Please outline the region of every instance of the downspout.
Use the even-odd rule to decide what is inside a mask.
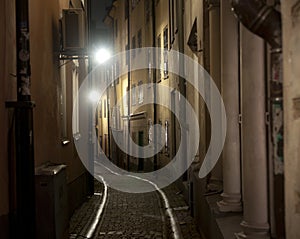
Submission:
[[[88,160],[88,171],[91,173],[88,173],[87,178],[87,194],[90,196],[94,195],[94,149],[95,151],[92,135],[92,131],[94,130],[92,108],[92,104],[89,104],[88,122],[90,123],[88,125],[89,129],[89,133]],[[87,0],[87,17],[88,37],[87,35],[88,41],[88,51],[90,55],[91,53],[91,46],[93,45],[94,41],[91,30],[91,24],[92,20],[91,16],[92,2],[91,0]],[[88,71],[89,74],[88,77],[93,77],[91,73],[93,69],[93,63],[91,58],[89,58]],[[89,79],[89,89],[92,90],[93,86],[92,79]]]
[[[109,153],[108,158],[111,160],[113,160],[112,156],[111,135],[111,125],[110,120],[111,122],[110,115],[110,108],[111,104],[110,103],[110,98],[109,89],[108,87],[107,94],[107,102],[108,108],[107,106],[108,112],[107,116],[108,122],[108,151]],[[112,49],[114,49],[115,36],[115,32],[114,19],[110,14],[109,12],[107,15],[107,17],[111,19],[112,23]],[[113,78],[113,74],[114,72],[112,67],[111,72],[112,73],[111,75]],[[115,83],[113,84],[114,92],[115,94],[115,87],[116,89]],[[113,5],[112,5],[111,9],[116,7]],[[115,95],[114,94],[114,99],[116,99]],[[113,105],[116,105],[116,101],[115,104]],[[116,163],[115,161],[114,163]]]
[[[115,75],[114,77],[114,85],[113,89],[114,101],[115,112],[116,124],[116,129],[120,130],[119,129],[118,119],[118,107],[116,107],[118,102],[117,97],[117,89]],[[115,164],[118,166],[120,166],[118,148],[119,147],[115,147],[116,143],[114,142],[116,141],[111,140],[111,134],[110,136],[110,142],[114,144],[114,148],[115,148],[116,152],[114,152],[115,154],[116,159]],[[113,39],[112,43],[113,45],[113,49],[115,49],[115,40],[116,42],[115,34],[115,30],[116,30],[115,26],[115,22],[113,22]],[[116,60],[115,65],[116,69],[118,67],[118,63]],[[112,16],[112,20],[115,21],[115,20]],[[112,156],[113,158],[113,154],[112,152]],[[113,7],[115,7],[114,4]],[[110,14],[109,17],[111,17]]]
[[[111,129],[110,120],[111,122],[110,115],[111,111],[110,110],[110,105],[111,107],[110,100],[110,91],[111,85],[110,85],[107,90],[107,122],[108,138],[108,159],[111,160],[112,160],[111,153],[111,137],[110,139],[111,135]],[[112,70],[110,69],[106,70],[106,71],[110,72]],[[110,79],[107,79],[106,85],[108,81],[109,82]],[[109,76],[111,74],[108,74],[108,78]]]
[[[28,0],[16,0],[16,37],[17,81],[17,101],[13,102],[6,102],[6,108],[13,108],[15,112],[15,137],[16,157],[15,168],[13,168],[16,182],[15,190],[16,210],[14,213],[15,217],[11,223],[11,238],[20,238],[24,237],[24,231],[27,238],[35,238],[35,191],[34,152],[33,129],[33,110],[34,104],[31,100],[30,84],[31,86],[30,50]],[[12,197],[10,200],[14,200]]]
[[[127,93],[128,101],[127,99],[128,105],[128,112],[127,116],[128,124],[127,147],[127,171],[130,171],[130,153],[129,155],[130,149],[130,136],[131,138],[130,131],[130,116],[131,96],[130,92],[131,92],[130,88],[131,86],[130,82],[131,74],[130,69],[131,71],[130,56],[131,58],[130,51],[130,44],[131,40],[130,33],[130,1],[128,0],[124,0],[128,3],[124,3],[128,5],[127,10],[127,17],[128,15],[127,22],[127,28],[128,40],[127,38],[128,44],[127,55],[128,53],[128,75],[127,73],[128,81],[128,89]]]
[[[156,46],[156,17],[155,4],[155,0],[152,0],[152,38],[153,36],[152,43],[152,47],[154,48],[153,53],[153,62],[156,62],[156,51],[157,53]],[[154,102],[158,101],[157,100],[157,98],[156,81],[157,81],[156,74],[156,67],[153,68],[153,84]],[[157,105],[155,102],[153,105],[153,125],[156,125],[157,123]],[[154,171],[158,169],[157,158],[157,154],[154,155],[154,160],[153,165]],[[157,139],[157,132],[155,128],[154,133],[154,138],[156,142]],[[157,144],[155,143],[154,147],[155,152],[157,152]]]
[[[268,42],[271,45],[272,49],[276,49],[281,48],[282,44],[281,27],[281,14],[277,10],[270,6],[264,3],[264,1],[250,0],[244,1],[246,0],[231,0],[231,4],[233,8],[233,10],[237,17],[242,23],[245,27],[255,34],[258,35]]]
[[[268,101],[270,112],[270,131],[272,144],[271,147],[271,157],[273,161],[274,172],[273,173],[275,186],[274,189],[274,205],[276,225],[276,236],[279,238],[284,238],[285,233],[284,210],[284,190],[283,183],[284,179],[283,174],[283,163],[284,159],[283,152],[284,139],[283,130],[283,89],[282,85],[283,81],[282,70],[283,66],[282,61],[282,38],[281,13],[273,7],[268,5],[263,1],[248,0],[248,1],[231,0],[231,3],[233,10],[237,17],[245,27],[255,34],[261,37],[270,44],[271,48],[270,62],[271,76],[269,90],[270,98]]]
[[[178,17],[178,48],[180,53],[184,54],[184,19],[183,20],[184,12],[184,4],[183,0],[177,0],[176,3],[177,4],[176,9],[176,13]],[[187,138],[187,125],[184,126],[183,134],[181,137],[181,141],[183,145],[183,152],[181,157],[185,158],[183,167],[186,167],[187,163],[187,157],[186,159],[187,151],[187,144],[186,146]],[[181,93],[184,99],[186,99],[186,81],[183,77],[179,77],[179,85],[178,85],[180,93]],[[182,57],[180,57],[179,60],[179,75],[184,75],[184,61]],[[184,123],[185,121],[186,123],[186,111],[185,107],[181,107],[182,111],[180,112],[180,116]],[[182,177],[182,181],[187,181],[188,177],[188,174],[186,170]]]

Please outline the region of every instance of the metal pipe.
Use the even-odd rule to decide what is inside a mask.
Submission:
[[[35,193],[34,170],[34,159],[33,136],[33,110],[34,105],[31,101],[30,84],[31,83],[30,78],[31,74],[30,63],[29,29],[28,0],[16,0],[16,40],[17,48],[16,52],[17,56],[17,102],[14,102],[15,114],[16,119],[15,124],[16,150],[16,200],[17,204],[16,215],[16,227],[13,228],[16,238],[20,238],[24,236],[25,231],[28,238],[35,238]]]
[[[131,92],[130,88],[131,86],[130,82],[131,78],[131,72],[130,56],[131,58],[130,51],[130,44],[131,40],[130,31],[130,1],[128,0],[126,0],[127,8],[127,31],[128,37],[127,35],[128,47],[126,55],[127,53],[128,55],[128,76],[127,74],[128,80],[128,90],[127,94],[128,100],[127,99],[128,105],[128,110],[127,114],[128,122],[128,133],[127,138],[128,138],[127,143],[128,150],[127,148],[127,170],[130,171],[130,153],[129,155],[130,149],[130,139],[129,137],[131,137],[130,132],[130,116],[131,96],[130,92]]]
[[[94,129],[93,123],[92,104],[90,104],[89,107],[88,119],[89,125],[88,123],[89,136],[88,161],[89,159],[88,165],[89,169],[88,170],[89,172],[87,176],[87,192],[90,197],[94,194],[94,144],[92,136],[92,132]],[[88,40],[88,44],[89,48],[88,51],[90,55],[90,49],[91,51],[90,46],[92,46],[94,42],[94,38],[92,36],[91,21],[92,23],[91,14],[92,4],[91,0],[87,0],[87,14]],[[89,58],[88,70],[89,76],[89,77],[93,77],[93,73],[92,75],[91,73],[93,69],[93,62],[91,63]],[[89,79],[89,89],[91,89],[92,91],[93,85],[93,79]]]
[[[152,30],[153,32],[152,37],[153,37],[152,41],[152,47],[155,48],[156,46],[156,17],[155,4],[155,0],[152,0]],[[156,103],[157,98],[156,83],[156,68],[157,66],[153,68],[153,88],[154,100]],[[157,104],[154,103],[153,106],[153,124],[156,125],[157,123]],[[155,154],[154,157],[153,167],[154,171],[158,169],[157,158],[158,158],[157,154]],[[153,62],[157,61],[156,60],[156,50],[153,50]],[[157,131],[155,128],[154,133],[154,137],[156,143],[157,141]],[[157,145],[155,142],[154,147],[156,148],[154,149],[156,153],[157,152]]]
[[[111,104],[110,103],[110,98],[109,89],[111,88],[108,88],[107,93],[107,100],[108,108],[107,106],[108,112],[107,116],[108,122],[108,150],[109,154],[108,157],[110,160],[114,160],[112,151],[112,147],[111,142],[112,142],[111,137],[111,127],[110,111],[111,113],[110,108]],[[114,45],[115,41],[115,28],[114,19],[111,15],[110,17],[110,11],[107,15],[112,21],[111,39],[112,45],[112,49],[116,48],[115,47]],[[113,79],[113,87],[114,89],[113,94],[114,99],[116,99],[116,95],[115,94],[116,88],[114,76],[114,68],[112,68],[111,71],[111,76]],[[112,3],[111,9],[116,8]],[[114,103],[115,103],[116,106],[116,100]]]
[[[31,73],[30,64],[30,58],[29,35],[29,30],[28,7],[28,0],[16,0],[16,25],[17,59],[17,97],[18,101],[30,101],[30,77]]]
[[[281,14],[275,9],[271,6],[268,6],[264,1],[252,0],[231,0],[231,4],[233,8],[233,10],[237,17],[243,24],[248,29],[252,32],[260,36],[270,44],[272,48],[281,48],[282,43],[281,28]]]
[[[184,46],[185,42],[184,41],[184,4],[183,0],[177,0],[176,3],[176,13],[178,17],[177,21],[178,27],[178,46],[179,52],[183,54],[184,52]],[[182,154],[181,157],[186,160],[183,160],[183,167],[186,167],[187,163],[187,157],[186,159],[187,151],[187,128],[184,128],[183,133],[181,136],[181,142],[183,146],[182,150]],[[186,99],[186,81],[183,77],[179,77],[179,81],[178,88],[184,99]],[[186,110],[183,102],[182,100],[179,104],[180,113],[179,111],[180,116],[184,123],[185,121],[186,123]],[[184,75],[184,58],[183,60],[181,56],[179,59],[179,70],[180,74],[178,75]],[[182,175],[182,180],[185,181],[188,179],[188,173],[187,171]]]

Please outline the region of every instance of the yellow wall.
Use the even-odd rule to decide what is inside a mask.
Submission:
[[[61,139],[62,126],[60,120],[60,82],[59,61],[58,57],[59,51],[59,20],[62,8],[68,8],[69,4],[69,0],[48,0],[44,1],[32,0],[29,3],[31,73],[31,89],[32,99],[36,104],[36,108],[34,108],[34,147],[35,165],[38,166],[48,161],[67,164],[67,174],[68,184],[81,176],[86,171],[78,158],[73,142],[71,125],[72,109],[72,90],[71,71],[70,63],[67,67],[67,111],[68,139],[72,142],[65,146],[62,146]],[[13,160],[13,155],[7,151],[10,144],[13,151],[15,147],[13,143],[8,141],[9,137],[9,130],[13,124],[12,117],[12,111],[5,108],[4,102],[8,100],[16,100],[16,78],[13,76],[16,74],[15,39],[15,14],[14,1],[5,0],[0,2],[0,26],[2,30],[0,34],[0,72],[1,76],[0,87],[0,97],[1,101],[0,114],[0,128],[3,135],[0,139],[0,216],[8,214],[9,210],[9,197],[8,162]],[[81,79],[87,72],[84,63],[81,70]],[[0,217],[0,228],[2,226]],[[4,236],[0,233],[1,238]]]
[[[14,1],[7,0],[5,1],[1,1],[0,6],[0,27],[2,30],[0,34],[0,78],[1,76],[0,85],[0,99],[1,103],[0,112],[0,130],[2,133],[0,140],[1,147],[0,148],[0,214],[0,229],[2,233],[6,231],[1,229],[1,216],[8,214],[9,208],[9,203],[8,192],[9,188],[8,171],[8,161],[11,154],[8,151],[8,146],[11,142],[8,142],[9,130],[12,125],[12,111],[5,108],[4,102],[10,100],[16,100],[16,78],[12,75],[16,75],[15,64],[15,22]]]
[[[186,55],[194,60],[204,67],[203,62],[204,55],[203,48],[204,43],[203,42],[203,1],[196,0],[188,1],[186,0],[184,8],[185,9],[184,22],[184,42],[187,43],[192,30],[192,28],[195,21],[197,24],[197,40],[198,48],[199,52],[192,52],[191,48],[186,43],[184,46],[185,55]],[[190,103],[194,108],[195,112],[198,116],[200,132],[205,132],[205,110],[206,106],[202,98],[190,84],[187,84],[187,98]],[[206,152],[206,140],[203,133],[200,138],[200,141],[197,158],[203,160],[205,156]],[[199,81],[195,81],[196,84]]]
[[[66,64],[67,121],[67,135],[71,143],[63,147],[61,143],[61,134],[62,128],[60,120],[60,82],[59,51],[59,20],[62,8],[68,8],[68,1],[42,1],[34,0],[30,2],[30,30],[32,77],[32,99],[36,104],[34,111],[35,152],[35,164],[39,165],[49,161],[56,163],[64,163],[68,165],[67,174],[69,183],[85,171],[76,154],[76,151],[73,144],[71,122],[73,102],[72,101],[72,63]]]

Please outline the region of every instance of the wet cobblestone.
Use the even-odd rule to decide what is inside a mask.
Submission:
[[[133,194],[121,192],[109,188],[108,193],[108,199],[104,214],[99,226],[96,232],[95,239],[106,238],[165,238],[165,225],[164,221],[165,219],[158,193],[154,192],[139,194]]]
[[[93,239],[112,238],[122,238],[126,239],[151,238],[159,239],[164,238],[172,238],[170,221],[166,214],[165,208],[161,198],[157,192],[152,192],[140,194],[132,194],[122,192],[109,188],[108,191],[108,196],[105,208],[99,224],[94,235]],[[193,219],[184,200],[182,195],[175,185],[170,185],[163,190],[167,197],[174,214],[176,217],[175,219],[181,232],[181,238],[188,239],[201,239]],[[70,239],[75,239],[84,238],[85,233],[89,225],[93,219],[101,202],[103,187],[98,181],[95,185],[95,195],[87,200],[80,209],[76,210],[70,222]]]
[[[103,186],[100,182],[96,181],[95,180],[94,192],[95,190],[95,195],[87,199],[87,201],[83,203],[83,205],[74,212],[69,223],[69,237],[70,239],[85,238],[80,236],[84,235],[87,229],[96,213],[100,203],[101,203],[103,190]]]
[[[177,222],[180,228],[182,238],[185,239],[201,239],[201,237],[198,231],[197,232],[197,227],[194,220],[191,216],[190,211],[179,189],[173,184],[169,186],[163,189],[163,190],[167,197],[169,201],[170,205],[173,209],[174,214],[176,217]]]

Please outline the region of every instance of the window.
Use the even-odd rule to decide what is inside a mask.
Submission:
[[[142,48],[142,32],[141,28],[138,32],[138,39],[137,37],[138,43],[138,48]]]
[[[106,118],[107,116],[107,101],[108,100],[104,99],[103,107],[104,107],[103,111],[104,115],[103,117]]]
[[[136,54],[136,38],[134,35],[132,38],[132,57],[134,58]]]
[[[168,156],[169,154],[169,123],[167,119],[165,122],[165,152]]]
[[[111,82],[112,72],[111,68],[110,70],[109,68],[109,66],[107,70],[106,68],[106,79],[105,77],[106,83]]]
[[[152,61],[151,50],[148,50],[147,58],[148,66],[148,84],[152,83]]]
[[[164,49],[168,49],[168,27],[167,26],[164,28],[163,35]]]
[[[114,106],[112,109],[112,128],[116,129],[120,129],[120,107],[118,106]]]
[[[119,129],[121,128],[121,119],[120,106],[117,106],[116,113],[117,120],[116,123],[117,123],[116,128]]]
[[[125,11],[125,20],[128,19],[129,15],[129,0],[125,0],[125,9],[124,7]]]
[[[144,96],[143,91],[143,82],[141,81],[139,81],[138,86],[138,102],[139,104],[143,103]]]
[[[151,119],[148,119],[148,144],[150,145],[152,143],[153,139],[153,124]]]
[[[172,9],[173,13],[173,19],[172,17],[173,21],[173,28],[172,26],[173,32],[174,37],[175,39],[175,35],[178,31],[178,27],[177,16],[177,7],[176,2],[175,0],[171,0],[173,1],[173,5]]]
[[[117,61],[115,62],[114,73],[114,78],[115,84],[119,84],[119,76],[120,72],[119,69],[120,65],[119,67],[119,61]]]
[[[112,115],[111,120],[112,118],[111,123],[111,128],[116,129],[117,129],[117,108],[115,105],[112,109]]]
[[[110,83],[113,88],[115,85],[115,77],[116,79],[115,70],[115,64],[111,64],[110,78],[109,79],[108,83]]]
[[[163,142],[163,138],[166,136],[162,133],[164,132],[162,130],[161,133],[156,135],[158,144],[160,145],[158,146],[164,146],[161,144],[159,144]],[[159,119],[158,124],[162,126],[160,127],[164,127],[162,125],[162,121],[163,120]],[[161,155],[163,152],[163,148],[160,152]]]
[[[129,46],[127,43],[125,47],[126,55],[126,65],[128,65],[129,61]]]
[[[100,100],[99,103],[98,107],[99,109],[99,118],[102,118],[102,100]]]
[[[131,101],[132,105],[136,105],[136,85],[134,84],[132,85],[131,96],[131,100],[132,102]]]
[[[158,73],[157,78],[157,82],[160,82],[161,80],[161,36],[159,33],[157,40],[157,45],[158,49],[157,56],[157,75]]]
[[[115,28],[114,26],[115,30],[114,28],[115,32],[115,36],[117,39],[118,35],[118,19],[115,19]]]
[[[150,0],[143,1],[145,2],[145,11],[146,23],[149,23],[150,21],[150,10],[151,12],[150,7]]]
[[[124,97],[122,99],[124,103],[123,104],[123,112],[124,116],[128,115],[129,106],[128,108],[129,102],[130,92],[128,90],[128,86],[125,87],[127,88],[123,88],[123,95]]]
[[[137,6],[140,1],[141,0],[131,0],[131,8],[132,10]],[[147,1],[148,1],[149,0],[147,0]]]
[[[195,53],[199,52],[198,51],[198,46],[197,29],[197,17],[194,22],[188,39],[188,43],[187,43],[191,50]]]
[[[78,60],[73,60],[73,64],[74,66],[72,72],[72,88],[73,102],[76,102],[76,100],[78,96],[78,88],[79,74],[78,70],[79,68],[79,64]],[[79,106],[77,103],[74,107],[73,118],[73,135],[75,135],[75,137],[79,136]]]
[[[168,76],[168,35],[169,37],[168,32],[168,27],[165,27],[163,34],[164,49],[163,56],[164,63],[163,64],[164,78],[167,78]]]
[[[175,16],[176,18],[175,13],[175,6],[176,8],[174,1],[175,0],[169,0],[169,19],[170,33],[169,31],[170,35],[170,47],[171,47],[175,39]]]
[[[164,77],[165,79],[168,78],[168,52],[165,48],[163,54],[164,61],[163,68]]]
[[[66,139],[68,135],[67,134],[67,119],[66,98],[67,100],[66,91],[67,88],[66,83],[66,61],[62,60],[64,61],[61,61],[60,76],[61,85],[60,98],[60,111],[61,129],[61,136],[62,140]],[[76,109],[79,107],[75,106],[75,110]]]

